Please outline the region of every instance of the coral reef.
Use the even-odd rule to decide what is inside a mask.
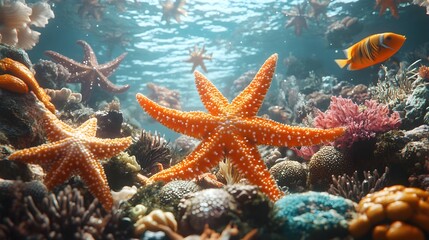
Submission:
[[[274,217],[281,222],[281,231],[282,236],[288,239],[329,239],[335,237],[344,237],[348,235],[347,226],[347,221],[353,218],[355,205],[352,201],[336,196],[325,193],[315,192],[310,191],[305,193],[286,195],[275,203],[276,212]]]
[[[54,13],[47,2],[42,1],[28,6],[24,1],[18,1],[6,0],[1,2],[0,7],[0,42],[3,43],[20,48],[27,49],[32,49],[39,41],[40,32],[31,29],[32,26],[39,27],[45,27],[49,19],[54,18]]]
[[[365,196],[358,204],[357,209],[359,216],[349,222],[349,230],[351,235],[358,239],[369,236],[376,240],[381,239],[393,240],[394,239],[403,239],[407,238],[419,240],[426,239],[429,233],[429,193],[423,190],[415,188],[409,188],[399,185],[395,185]]]

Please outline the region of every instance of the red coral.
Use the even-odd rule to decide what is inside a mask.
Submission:
[[[340,138],[335,141],[335,145],[343,148],[345,147],[349,147],[355,142],[369,139],[375,137],[376,133],[381,133],[399,127],[400,123],[400,117],[398,112],[394,112],[389,115],[389,110],[387,106],[377,103],[376,101],[370,100],[365,101],[364,105],[360,106],[352,102],[352,100],[339,97],[332,97],[329,109],[325,112],[319,111],[318,115],[314,120],[314,126],[321,128],[330,128],[343,126],[348,128],[347,129],[346,133]]]

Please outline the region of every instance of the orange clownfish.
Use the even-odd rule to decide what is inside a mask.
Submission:
[[[342,68],[348,64],[348,70],[357,70],[365,68],[376,64],[382,62],[386,60],[396,53],[401,47],[406,39],[405,36],[389,32],[384,33],[375,34],[365,38],[360,41],[347,49],[343,51],[348,59],[336,59],[335,62]]]

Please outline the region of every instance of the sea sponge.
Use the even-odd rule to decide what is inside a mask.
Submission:
[[[355,238],[365,237],[371,234],[374,240],[383,239],[390,240],[403,239],[404,233],[407,237],[405,238],[417,240],[427,238],[429,233],[429,192],[416,188],[409,188],[399,185],[395,185],[365,196],[358,204],[357,209],[359,216],[349,222],[349,232]]]
[[[50,18],[54,18],[54,14],[47,2],[39,2],[30,6],[20,1],[5,1],[5,3],[0,6],[0,27],[0,42],[13,46],[29,50],[34,47],[39,40],[40,33],[31,29],[30,26],[43,27],[47,24]]]
[[[289,240],[306,239],[322,239],[341,238],[347,236],[347,221],[353,218],[355,211],[355,203],[347,199],[321,192],[316,192],[310,191],[310,192],[286,195],[275,203],[275,218],[281,223],[280,227],[282,235]]]

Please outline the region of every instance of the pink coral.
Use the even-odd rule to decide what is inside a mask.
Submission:
[[[325,112],[319,111],[318,115],[314,120],[314,126],[321,128],[330,128],[342,126],[347,127],[346,133],[340,138],[335,141],[335,145],[341,147],[350,147],[355,142],[369,139],[375,137],[376,133],[381,133],[399,127],[400,123],[400,117],[398,112],[393,112],[391,115],[387,106],[380,104],[373,100],[369,100],[365,101],[364,105],[358,105],[352,102],[352,100],[339,97],[332,97],[329,109]]]

